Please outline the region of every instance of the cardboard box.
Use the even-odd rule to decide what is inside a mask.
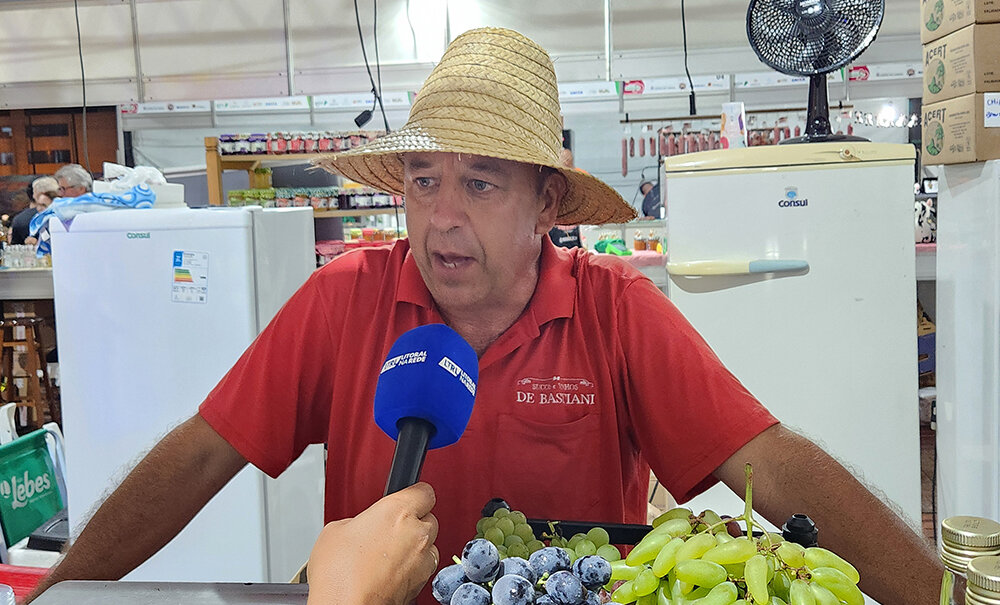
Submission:
[[[924,76],[923,104],[929,104],[973,93],[1000,92],[1000,23],[971,25],[924,46]]]
[[[993,23],[1000,22],[1000,0],[922,0],[921,23],[921,43],[926,44],[974,23]]]
[[[922,165],[953,164],[1000,159],[1000,92],[968,95],[938,103],[923,106],[922,135]]]

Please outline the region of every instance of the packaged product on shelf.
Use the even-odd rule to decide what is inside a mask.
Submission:
[[[268,133],[267,138],[267,152],[273,154],[284,154],[287,150],[287,143],[284,137],[284,133],[279,132]]]
[[[258,188],[267,189],[272,187],[272,168],[259,166],[251,171],[250,176],[250,188]]]
[[[323,132],[318,135],[318,151],[323,152],[327,152],[331,150],[332,144],[332,137],[331,133],[327,132]]]
[[[315,133],[308,133],[303,136],[303,151],[306,153],[314,153],[318,151],[318,135]]]
[[[267,134],[250,134],[248,137],[249,153],[254,154],[265,154],[267,151]]]
[[[244,205],[244,190],[230,190],[227,194],[227,200],[229,206],[240,206]]]
[[[310,205],[314,208],[326,209],[328,206],[328,199],[326,191],[326,188],[316,188],[311,190],[310,201]]]
[[[296,190],[294,197],[292,201],[292,206],[297,207],[305,207],[310,205],[309,196],[307,192],[303,190]]]
[[[257,201],[262,207],[269,208],[273,208],[275,205],[275,192],[274,188],[264,188],[257,191]]]
[[[239,134],[234,136],[235,149],[233,153],[240,154],[250,154],[250,136],[247,134]]]
[[[372,203],[373,207],[380,208],[387,208],[391,206],[391,195],[384,193],[374,193],[372,196]]]
[[[219,146],[218,148],[221,155],[235,154],[235,146],[234,135],[228,134],[223,134],[218,136]]]

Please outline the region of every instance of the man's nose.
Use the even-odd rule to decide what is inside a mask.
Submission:
[[[437,229],[444,231],[463,225],[467,219],[466,206],[461,185],[456,179],[444,179],[435,195],[431,216],[431,224]]]

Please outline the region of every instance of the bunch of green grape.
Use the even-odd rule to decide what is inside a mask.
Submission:
[[[864,598],[857,584],[859,577],[857,570],[849,563],[830,551],[817,547],[806,548],[795,543],[784,541],[780,535],[764,534],[758,538],[731,535],[729,529],[732,524],[710,510],[696,516],[687,508],[675,508],[657,518],[652,529],[622,561],[612,562],[612,601],[619,604],[636,603],[643,605],[842,605],[864,605]]]
[[[622,555],[616,546],[609,544],[609,536],[607,531],[599,527],[592,528],[586,533],[575,534],[567,540],[556,531],[557,524],[550,524],[551,534],[535,535],[522,512],[499,507],[492,516],[480,518],[476,525],[476,538],[484,538],[496,546],[502,558],[517,557],[528,559],[530,555],[546,546],[543,540],[547,540],[550,546],[561,547],[568,553],[571,563],[580,557],[597,554],[609,561],[619,561]]]

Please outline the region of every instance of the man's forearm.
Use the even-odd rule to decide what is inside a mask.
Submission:
[[[820,529],[820,544],[837,553],[857,567],[861,574],[860,588],[873,598],[887,605],[936,605],[943,569],[929,544],[833,459],[810,441],[779,425],[768,430],[738,452],[717,471],[717,475],[738,494],[743,492],[743,465],[748,461],[754,465],[753,508],[778,525],[794,513],[807,513]]]
[[[180,532],[205,504],[246,464],[245,460],[197,415],[176,428],[154,447],[99,508],[62,560],[36,591],[32,598],[57,582],[69,579],[117,580],[154,554]]]

